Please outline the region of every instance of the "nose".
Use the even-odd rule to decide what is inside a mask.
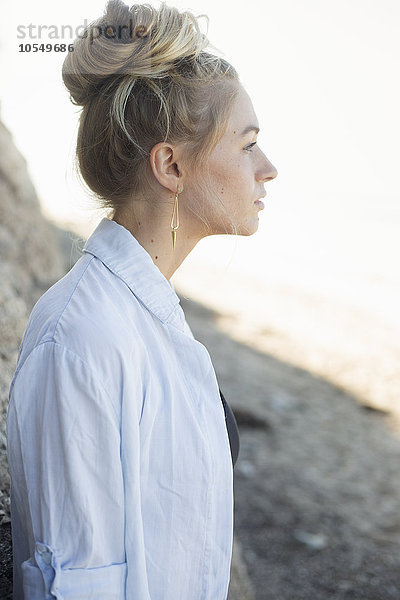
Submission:
[[[258,180],[264,182],[266,182],[272,180],[276,178],[278,174],[278,172],[275,166],[270,162],[268,158],[264,155],[264,159],[265,159],[263,164],[259,170],[258,175]]]
[[[267,178],[270,180],[277,178],[278,172],[275,166],[271,163],[269,163],[270,165],[271,171],[271,175]]]

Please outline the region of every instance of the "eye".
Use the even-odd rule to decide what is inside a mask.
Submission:
[[[247,150],[245,151],[252,152],[252,147],[258,142],[254,142],[250,144],[243,149]]]

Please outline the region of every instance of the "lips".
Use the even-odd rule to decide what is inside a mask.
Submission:
[[[263,209],[265,205],[264,204],[261,200],[261,199],[254,201],[254,204],[261,209]]]

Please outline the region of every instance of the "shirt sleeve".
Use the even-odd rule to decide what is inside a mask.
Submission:
[[[9,466],[11,478],[12,494],[21,528],[29,540],[29,554],[20,565],[23,593],[23,597],[30,600],[67,599],[125,599],[126,565],[124,543],[124,491],[120,452],[120,433],[119,398],[110,398],[100,381],[95,369],[73,352],[53,341],[40,343],[29,355],[13,380],[7,419]]]

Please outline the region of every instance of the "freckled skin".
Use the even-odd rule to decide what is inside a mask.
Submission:
[[[253,235],[258,229],[260,208],[254,202],[265,194],[264,184],[277,176],[277,170],[268,159],[257,144],[250,148],[250,144],[257,142],[257,133],[253,130],[241,136],[243,130],[250,125],[259,126],[250,97],[241,86],[231,114],[225,134],[214,149],[208,160],[210,171],[210,186],[216,191],[220,201],[211,199],[206,211],[207,220],[210,224],[213,234],[232,233],[232,226],[228,223],[227,215],[231,218],[239,235]],[[191,197],[190,186],[186,184],[187,198]]]

